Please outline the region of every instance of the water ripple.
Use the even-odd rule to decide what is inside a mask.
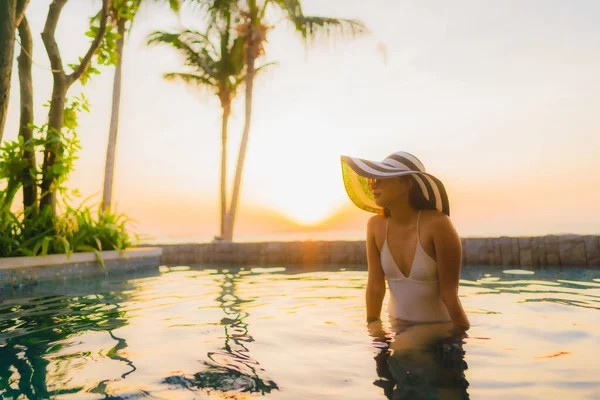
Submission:
[[[600,338],[600,270],[528,271],[490,267],[464,268],[461,275],[460,298],[474,325],[464,338],[445,337],[445,329],[429,326],[396,328],[385,317],[380,331],[367,330],[364,323],[364,292],[367,277],[364,267],[324,268],[281,267],[273,268],[208,268],[180,266],[162,268],[139,275],[41,284],[35,287],[0,292],[0,398],[213,398],[246,399],[268,396],[278,399],[366,399],[428,396],[441,384],[462,396],[469,393],[476,398],[514,398],[526,390],[528,398],[545,399],[549,387],[554,398],[590,398],[600,389],[597,344]]]

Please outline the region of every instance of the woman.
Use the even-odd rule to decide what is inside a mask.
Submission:
[[[431,174],[426,173],[423,165],[414,155],[401,151],[392,154],[380,162],[342,156],[342,171],[346,190],[351,200],[360,208],[377,214],[369,219],[367,226],[367,247],[368,277],[366,293],[367,323],[379,321],[387,282],[390,290],[388,312],[397,322],[416,323],[452,322],[453,326],[464,331],[470,328],[470,323],[458,297],[458,291],[462,254],[460,239],[449,217],[449,202],[443,183]]]

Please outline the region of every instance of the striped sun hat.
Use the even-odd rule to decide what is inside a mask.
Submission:
[[[348,156],[341,156],[342,171],[345,188],[350,198],[356,206],[364,210],[375,213],[381,213],[382,209],[375,202],[374,197],[369,187],[367,179],[381,179],[404,176],[412,174],[419,185],[426,200],[430,202],[436,209],[450,216],[448,196],[443,184],[439,179],[425,171],[425,167],[419,159],[410,153],[399,151],[390,155],[380,162],[367,160]]]

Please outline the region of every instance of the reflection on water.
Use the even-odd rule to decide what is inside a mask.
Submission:
[[[34,298],[18,303],[11,301],[4,302],[0,308],[0,393],[6,398],[16,398],[23,394],[28,399],[49,398],[63,394],[80,392],[81,387],[67,385],[59,387],[52,387],[55,379],[61,380],[61,372],[49,379],[51,368],[49,355],[59,352],[64,347],[69,345],[68,339],[77,337],[83,331],[105,331],[118,343],[106,356],[125,362],[134,370],[132,362],[116,355],[119,349],[126,347],[125,341],[114,336],[111,331],[127,324],[126,313],[119,304],[127,297],[121,292],[67,297],[58,295]],[[55,357],[54,362],[59,369],[66,370],[77,365],[78,359],[71,357]],[[94,391],[102,394],[103,380]]]
[[[241,305],[245,302],[236,294],[236,281],[240,276],[228,272],[223,274],[223,281],[220,286],[221,290],[217,300],[226,316],[220,321],[224,328],[225,337],[224,346],[216,351],[212,351],[207,354],[207,359],[204,363],[206,370],[195,374],[191,377],[180,375],[174,375],[167,378],[163,382],[172,385],[177,385],[187,388],[193,387],[210,391],[215,390],[225,392],[235,391],[248,392],[269,393],[274,389],[279,389],[273,381],[259,377],[263,370],[256,360],[252,358],[245,344],[254,341],[249,334],[248,324],[244,321],[249,314],[241,310]]]
[[[116,337],[111,330],[108,333],[112,339],[118,343],[107,352],[107,357],[113,360],[120,361],[124,363],[129,367],[128,371],[120,375],[120,379],[124,379],[130,374],[136,371],[136,368],[132,361],[124,357],[118,355],[118,352],[127,348],[127,343],[125,339]],[[91,393],[95,393],[106,394],[106,390],[107,384],[112,380],[105,379],[100,381],[96,387],[90,390]]]
[[[544,399],[555,398],[590,399],[600,392],[598,357],[600,334],[600,270],[546,271],[524,274],[522,270],[504,270],[496,268],[464,268],[461,277],[461,299],[473,325],[466,335],[453,334],[448,324],[408,325],[386,319],[367,327],[364,322],[365,267],[217,269],[181,267],[163,268],[146,274],[41,284],[27,289],[0,291],[0,399],[86,398],[243,399],[268,397],[275,399],[488,399],[511,398]]]
[[[452,323],[408,324],[395,319],[392,323],[392,329],[391,333],[386,334],[380,321],[369,324],[369,331],[379,351],[375,357],[378,379],[373,383],[382,389],[387,399],[404,399],[409,400],[434,399],[455,400],[470,399],[467,390],[469,384],[465,376],[465,371],[468,367],[465,358],[465,352],[463,348],[463,338],[467,335],[453,333]]]

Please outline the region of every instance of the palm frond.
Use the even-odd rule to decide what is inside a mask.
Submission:
[[[285,17],[293,23],[296,29],[302,36],[304,40],[314,39],[319,35],[323,35],[327,37],[337,34],[344,36],[354,37],[360,34],[368,33],[369,31],[365,24],[359,20],[331,18],[332,17],[307,16],[303,13],[300,0],[271,0],[286,14]]]
[[[146,5],[152,1],[153,3],[160,4],[168,3],[170,8],[175,14],[179,16],[182,6],[184,2],[194,2],[198,0],[136,0],[128,4],[125,4],[122,2],[117,3],[113,2],[113,8],[115,4],[121,4],[122,6],[129,7],[133,14],[133,18],[127,30],[129,35],[131,34],[132,27],[138,19],[137,15],[139,10],[142,6]]]
[[[171,44],[173,41],[178,39],[179,33],[173,33],[162,31],[156,31],[148,35],[147,42],[148,45],[152,45],[160,43],[163,44]]]
[[[231,67],[230,74],[235,76],[240,74],[244,67],[244,46],[245,48],[244,38],[240,36],[235,39],[231,48],[229,52],[229,62]]]
[[[180,52],[185,58],[185,65],[196,70],[202,70],[207,74],[215,78],[219,75],[216,69],[216,62],[211,54],[206,49],[205,44],[209,44],[204,39],[204,35],[191,31],[185,31],[178,33],[173,33],[160,31],[156,31],[148,36],[148,45],[163,44],[170,45]],[[194,44],[199,44],[199,46],[194,46]]]
[[[195,84],[199,86],[205,86],[213,88],[216,86],[216,82],[208,76],[199,75],[191,73],[171,72],[173,73],[165,73],[163,76],[165,80],[172,81],[180,80],[181,81],[188,84]]]
[[[237,8],[237,2],[230,0],[202,0],[201,3],[204,8],[209,14],[214,15],[224,15],[233,11]]]
[[[191,43],[199,45],[202,48],[209,47],[214,54],[218,53],[217,49],[213,43],[210,39],[208,35],[201,33],[197,31],[190,30],[186,30],[180,33],[180,37],[185,41]]]
[[[246,74],[244,73],[245,74],[238,75],[234,77],[232,75],[232,78],[231,87],[234,93],[235,93],[240,86],[244,84],[245,84]],[[270,66],[279,65],[279,63],[277,62],[268,62],[270,63],[263,64],[255,68],[255,76],[258,76],[259,74]]]
[[[368,29],[361,21],[355,20],[330,18],[326,17],[306,16],[301,16],[293,19],[292,21],[296,27],[296,29],[302,33],[305,39],[313,38],[320,34],[323,34],[328,37],[334,34],[340,34],[344,36],[354,37],[360,34],[368,33]]]
[[[169,0],[169,5],[172,11],[179,13],[181,6],[181,1],[179,0]]]
[[[157,31],[150,34],[147,39],[148,45],[165,44],[173,48],[184,57],[184,65],[187,70],[164,74],[164,78],[168,80],[178,80],[203,89],[209,89],[215,93],[222,99],[231,99],[240,84],[244,83],[245,67],[243,54],[244,44],[243,38],[238,37],[231,43],[226,35],[220,34],[220,49],[214,44],[217,38],[213,39],[206,34],[190,30],[184,30],[179,32],[171,32]]]
[[[268,62],[270,63],[263,64],[255,69],[255,73],[257,74],[267,68],[271,66],[277,65],[280,63],[276,62]]]
[[[231,0],[195,0],[200,2],[200,7],[206,14],[208,18],[208,32],[213,31],[216,27],[217,29],[220,22],[228,20],[239,11],[237,1]]]

